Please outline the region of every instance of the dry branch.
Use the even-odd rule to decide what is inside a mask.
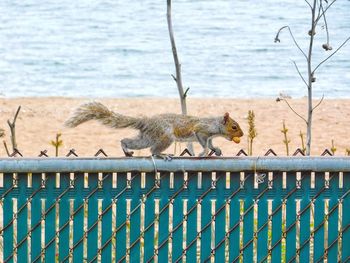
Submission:
[[[182,82],[181,65],[178,56],[176,47],[174,34],[172,25],[171,8],[171,0],[167,0],[167,21],[169,34],[172,50],[175,67],[176,72],[176,76],[172,75],[171,75],[176,83],[177,85],[178,90],[180,98],[182,113],[183,115],[187,115],[187,110],[186,99],[189,88],[187,88],[185,92],[183,86]],[[188,143],[187,146],[192,155],[194,155],[193,147],[193,143]]]
[[[12,148],[14,152],[19,149],[17,148],[16,135],[16,122],[19,112],[21,108],[21,106],[19,106],[16,112],[12,122],[9,121],[11,120],[7,120],[8,126],[9,124],[11,134],[11,138]]]
[[[288,29],[293,41],[297,48],[298,48],[305,58],[306,59],[307,59],[307,55],[306,54],[302,49],[296,40],[292,32],[290,27],[288,26],[283,26],[283,27],[279,29],[278,33],[276,35],[275,39],[275,43],[278,42],[280,42],[279,35],[283,29],[287,28]]]
[[[174,35],[172,24],[171,13],[171,0],[167,0],[167,20],[170,39],[175,66],[176,72],[176,76],[172,75],[173,78],[177,85],[180,97],[181,106],[182,112],[182,114],[187,115],[186,96],[183,87],[182,83],[181,66],[177,53],[177,52]]]
[[[4,147],[6,152],[9,158],[11,155],[9,151],[7,146],[6,141],[3,141]]]

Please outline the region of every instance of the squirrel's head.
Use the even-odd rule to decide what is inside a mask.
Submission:
[[[240,141],[240,136],[241,138],[244,134],[240,127],[238,123],[232,119],[229,115],[229,113],[225,113],[223,117],[223,119],[222,123],[224,126],[224,137],[228,140],[236,142],[234,143],[239,143]]]

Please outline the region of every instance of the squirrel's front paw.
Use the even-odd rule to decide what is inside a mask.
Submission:
[[[153,154],[152,156],[156,157],[161,158],[165,161],[171,161],[174,155],[172,154]]]
[[[221,156],[222,154],[222,153],[221,149],[217,148],[215,148],[214,151],[216,156]]]
[[[134,152],[132,151],[124,151],[125,156],[128,157],[133,157]]]
[[[198,157],[203,157],[207,156],[207,153],[204,151],[200,153],[199,152]]]

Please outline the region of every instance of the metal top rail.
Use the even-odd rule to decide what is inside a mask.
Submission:
[[[205,158],[191,157],[175,157],[169,161],[157,158],[145,157],[137,157],[135,158],[0,158],[0,173],[18,172],[26,173],[30,172],[34,173],[55,172],[119,172],[140,171],[144,172],[163,171],[173,172],[186,171],[226,171],[230,172],[247,171],[282,171],[286,172],[299,171],[330,172],[350,172],[350,157],[228,157],[209,157]]]

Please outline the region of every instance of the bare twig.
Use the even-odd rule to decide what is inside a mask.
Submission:
[[[306,119],[294,110],[294,109],[285,98],[278,98],[277,101],[284,101],[291,110],[300,118],[307,124],[307,123]]]
[[[318,12],[318,13],[316,17],[318,18],[319,16],[320,18],[322,6],[322,1],[324,0],[320,0],[315,3],[318,3],[319,1]],[[316,21],[315,24],[315,28],[317,24],[317,23]]]
[[[0,128],[0,138],[4,136],[5,135],[5,131],[4,130]]]
[[[172,77],[175,82],[177,82],[177,81],[176,77],[172,74],[171,75]]]
[[[333,0],[324,10],[316,19],[315,22],[315,26],[318,22],[320,18],[321,20],[321,18],[327,11],[337,0]]]
[[[302,80],[305,84],[307,88],[309,87],[306,81],[302,75],[295,61],[293,60],[292,59],[293,64],[294,64],[297,71]]]
[[[323,102],[324,98],[324,93],[320,101],[313,107],[312,111],[313,111]]]
[[[13,151],[17,150],[16,135],[15,126],[18,115],[21,108],[21,106],[19,106],[15,114],[14,118],[12,122],[9,121],[11,120],[7,120],[7,122],[10,128],[11,134],[11,140]]]
[[[190,89],[190,87],[189,87],[185,90],[184,94],[184,98],[188,97],[187,96],[187,94]]]
[[[9,158],[11,155],[8,149],[7,145],[5,141],[3,141],[4,147],[6,152]]]
[[[305,156],[306,149],[304,141],[304,135],[300,130],[300,134],[299,135],[301,139],[301,150]]]
[[[289,26],[285,26],[281,28],[280,28],[277,34],[276,33],[275,42],[280,42],[279,35],[282,30],[286,28],[288,29],[290,34],[292,38],[294,43],[296,46],[300,51],[306,59],[308,58],[304,51],[302,50],[300,46],[297,42]]]
[[[325,62],[329,59],[341,49],[350,39],[350,37],[348,37],[334,52],[325,59],[318,64],[315,68],[312,73],[315,73],[318,68]]]
[[[327,39],[327,44],[329,47],[329,34],[328,25],[325,13],[324,14],[324,9],[322,4],[322,0],[320,4],[322,9],[325,26]]]
[[[304,0],[308,5],[310,8],[311,10],[312,8],[312,7],[310,3],[306,0]]]

